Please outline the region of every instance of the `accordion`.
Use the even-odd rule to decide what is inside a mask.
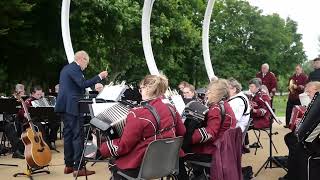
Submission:
[[[36,100],[35,100],[31,102],[33,107],[54,107],[56,102],[56,97],[52,96],[47,96],[49,97],[44,97],[40,99]]]
[[[126,121],[127,116],[131,107],[120,102],[113,102],[111,103],[95,103],[91,105],[92,112],[95,117],[90,120],[90,124],[99,129],[103,132],[111,139],[121,137]]]
[[[304,141],[307,142],[313,142],[313,141],[320,133],[320,116],[319,112],[320,104],[320,99],[319,92],[317,92],[314,96],[307,109],[302,118],[300,122],[297,126],[295,133],[297,135],[299,143],[300,142]]]
[[[193,100],[186,104],[185,110],[184,111],[184,115],[188,118],[201,122],[204,121],[206,113],[209,111],[209,108],[200,102],[195,100]]]

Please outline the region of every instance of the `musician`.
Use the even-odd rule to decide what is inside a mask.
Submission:
[[[273,96],[275,95],[277,87],[277,81],[276,77],[274,73],[269,71],[269,65],[267,63],[263,63],[261,67],[261,71],[256,74],[256,78],[260,78],[262,82],[263,85],[266,85],[269,92],[269,94],[271,98],[271,107],[272,105]]]
[[[95,92],[96,90],[99,94],[103,89],[103,84],[99,83],[96,83],[95,86]]]
[[[252,123],[254,125],[249,127],[249,130],[253,128],[257,129],[268,128],[270,127],[270,122],[269,117],[270,119],[270,113],[265,103],[265,102],[269,104],[270,106],[270,98],[265,92],[261,90],[262,82],[260,78],[254,78],[249,81],[249,89],[252,94],[252,98],[251,96],[250,101],[251,112],[250,117],[253,118]],[[245,145],[249,145],[248,133],[245,138]],[[254,143],[254,144],[249,147],[256,147],[258,143]]]
[[[48,129],[47,133],[45,133],[43,125],[42,126],[41,122],[36,121],[32,122],[37,126],[42,133],[44,139],[50,148],[50,149],[54,149],[52,143],[54,144],[55,141],[57,136],[57,132],[60,124],[57,121],[56,123],[56,119],[52,119],[48,121],[47,125]],[[32,107],[32,101],[41,99],[43,96],[43,92],[41,87],[37,85],[35,86],[33,86],[31,90],[31,97],[25,100],[26,107],[29,108],[31,105]],[[20,122],[26,123],[27,121],[25,113],[23,108],[21,108],[18,112],[17,117],[22,121]],[[37,117],[33,117],[32,116],[33,120],[37,120],[39,118]]]
[[[228,88],[228,84],[226,80],[222,79],[217,80],[213,81],[209,84],[208,89],[206,94],[207,98],[207,103],[209,107],[209,110],[203,123],[202,126],[195,129],[192,135],[191,142],[191,148],[192,154],[188,154],[184,159],[187,160],[191,160],[207,162],[211,162],[212,158],[212,154],[214,153],[215,149],[214,143],[218,138],[222,136],[227,129],[236,127],[236,119],[234,113],[227,100],[229,97]],[[194,172],[196,177],[201,176],[204,168],[198,167],[194,167]],[[180,173],[185,173],[185,168],[180,169]],[[198,122],[193,125],[197,126]],[[222,108],[224,108],[224,115]],[[187,144],[188,142],[183,141]],[[191,126],[187,128],[192,128]]]
[[[84,125],[83,114],[79,114],[79,107],[78,102],[85,92],[85,88],[92,86],[107,77],[108,73],[104,71],[89,80],[85,79],[82,71],[85,70],[89,63],[89,58],[88,54],[84,51],[78,51],[75,55],[75,61],[65,66],[60,73],[59,86],[59,91],[55,108],[55,112],[61,113],[63,121],[64,127],[64,155],[65,165],[64,173],[67,174],[73,173],[74,177],[78,172],[78,176],[91,175],[95,173],[94,171],[85,170],[85,169],[81,163],[81,168],[79,172],[73,171],[79,166],[83,148],[84,144],[83,123]]]
[[[303,93],[304,89],[305,86],[308,80],[308,79],[307,75],[303,73],[302,65],[298,64],[295,69],[295,74],[289,78],[289,94],[287,102],[286,113],[286,123],[285,127],[288,128],[292,112],[293,107],[296,105],[300,105],[299,94]]]
[[[309,155],[304,148],[302,144],[298,142],[297,138],[294,132],[287,133],[284,138],[284,139],[289,151],[288,164],[288,173],[284,177],[280,177],[279,180],[295,180],[297,179],[302,180],[306,179],[307,175],[306,174],[307,172],[303,169],[307,169],[307,159]],[[313,81],[306,84],[305,88],[305,92],[309,97],[311,99],[314,97],[315,93],[320,91],[320,82],[316,81]],[[320,148],[320,143],[319,146]]]
[[[179,90],[179,94],[183,96],[183,90],[188,84],[189,86],[189,83],[185,81],[181,81],[178,86]]]
[[[153,141],[157,139],[170,138],[178,136],[183,136],[186,131],[180,116],[175,108],[172,106],[163,102],[163,97],[168,87],[168,79],[162,75],[148,75],[140,82],[140,88],[143,101],[142,104],[147,104],[154,108],[156,112],[160,117],[160,123],[158,124],[156,119],[149,109],[144,106],[131,109],[126,119],[126,124],[124,128],[122,136],[118,139],[117,139],[103,143],[100,149],[102,156],[107,157],[114,157],[116,158],[115,162],[110,169],[113,175],[114,180],[122,179],[117,173],[117,171],[121,171],[126,174],[133,177],[137,177],[141,163],[147,147]],[[160,133],[157,133],[156,127],[159,125],[158,129]]]
[[[186,104],[191,101],[194,100],[198,99],[197,98],[196,91],[195,92],[195,87],[192,85],[189,84],[187,85],[182,89],[183,99],[184,103]]]
[[[310,72],[308,80],[309,82],[314,81],[320,81],[320,57],[316,58],[313,61],[313,65],[314,71]]]
[[[26,96],[25,92],[25,88],[23,84],[16,84],[14,93],[14,97],[16,95],[22,96],[20,97]]]
[[[249,101],[247,97],[241,90],[242,90],[242,86],[241,85],[237,80],[233,78],[229,78],[228,81],[229,95],[230,97],[228,101],[235,115],[237,121],[236,126],[241,128],[241,129],[243,133],[248,125],[248,123],[250,116],[250,112],[251,110],[249,106]]]

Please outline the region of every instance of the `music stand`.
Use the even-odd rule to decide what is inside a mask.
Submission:
[[[268,168],[272,169],[273,168],[279,168],[279,166],[282,168],[286,171],[287,171],[287,168],[282,165],[272,154],[272,143],[273,145],[272,136],[273,136],[272,127],[273,120],[277,122],[279,125],[282,124],[281,121],[277,120],[276,116],[269,104],[260,97],[260,100],[265,103],[269,112],[270,112],[271,116],[269,119],[270,126],[268,135],[269,137],[269,156],[262,166],[259,169],[255,175],[255,177],[259,174],[263,167],[266,169]],[[278,166],[273,166],[272,164],[273,162],[278,165]]]
[[[17,113],[17,109],[16,106],[18,105],[18,101],[17,103],[16,99],[12,98],[0,98],[0,113],[5,114],[15,114]],[[3,166],[9,166],[18,167],[18,165],[14,164],[3,164],[1,163],[0,165]],[[4,121],[6,120],[4,119],[3,119]]]

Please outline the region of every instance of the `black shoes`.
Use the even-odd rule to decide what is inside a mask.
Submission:
[[[285,176],[278,178],[278,180],[288,180],[287,173]]]
[[[12,158],[14,158],[25,159],[24,155],[19,151],[18,150],[16,151],[12,154]]]
[[[242,151],[243,154],[250,153],[250,149],[246,147],[244,147],[243,146]]]
[[[249,144],[249,148],[260,148],[261,146],[256,142],[250,145]]]

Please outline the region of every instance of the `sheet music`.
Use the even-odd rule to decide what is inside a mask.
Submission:
[[[171,96],[171,99],[174,104],[175,107],[180,115],[182,115],[183,112],[185,108],[185,104],[181,96],[179,95],[175,95]]]
[[[308,106],[311,101],[309,97],[306,93],[302,93],[300,94],[299,95],[299,99],[301,103],[302,106]]]
[[[102,112],[106,109],[111,107],[112,106],[116,105],[118,103],[114,102],[110,102],[108,103],[94,103],[90,106],[92,106],[93,115],[96,116]]]
[[[121,96],[123,93],[127,88],[127,86],[122,84],[118,84],[120,85],[109,86],[105,86],[102,91],[98,94],[97,98],[100,98],[105,100],[118,101],[120,100]]]

